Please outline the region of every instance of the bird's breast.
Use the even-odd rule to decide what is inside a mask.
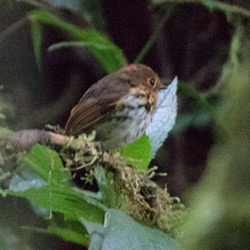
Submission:
[[[102,124],[96,129],[102,140],[105,147],[109,149],[127,144],[132,142],[138,139],[145,131],[150,122],[151,122],[154,111],[154,105],[150,102],[152,101],[149,96],[142,93],[130,94],[124,97],[122,102],[119,102],[119,104],[113,112],[111,116],[110,120]]]

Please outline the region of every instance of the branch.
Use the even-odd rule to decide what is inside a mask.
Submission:
[[[157,40],[160,35],[161,32],[164,27],[164,26],[166,22],[170,16],[172,12],[173,11],[168,9],[164,11],[166,12],[165,13],[162,19],[158,25],[149,39],[143,47],[141,51],[139,53],[134,61],[134,63],[141,63],[144,58],[148,53],[150,49],[154,44]]]
[[[160,3],[164,4],[165,3],[172,3],[176,4],[185,3],[196,3],[204,5],[208,7],[208,8],[212,8],[217,9],[222,11],[227,12],[227,11],[245,16],[250,18],[250,10],[244,8],[237,5],[233,5],[226,3],[224,3],[217,1],[212,0],[204,2],[206,1],[202,0],[162,0],[162,1],[156,1],[156,3],[158,2],[160,5]]]
[[[12,147],[18,151],[29,150],[34,144],[39,143],[43,145],[55,144],[62,145],[68,142],[69,141],[69,137],[64,135],[59,134],[43,130],[33,129],[28,129],[26,130],[22,130],[15,133],[9,138],[10,144],[11,142]]]
[[[23,27],[24,27],[25,24],[29,21],[27,17],[26,16],[22,18],[10,26],[5,30],[0,33],[0,44],[6,40],[6,38],[13,34],[18,30]]]

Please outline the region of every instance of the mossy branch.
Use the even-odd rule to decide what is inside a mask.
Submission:
[[[138,171],[135,167],[126,164],[124,160],[119,153],[112,154],[104,151],[101,147],[99,142],[94,141],[93,135],[88,136],[82,135],[77,138],[69,137],[59,133],[59,131],[54,132],[42,130],[30,129],[32,130],[23,130],[7,136],[4,139],[0,137],[0,143],[9,144],[8,149],[14,149],[14,155],[16,151],[33,151],[32,146],[37,143],[45,145],[51,148],[56,148],[64,165],[63,172],[68,171],[72,172],[72,178],[75,178],[77,171],[81,170],[81,181],[85,183],[93,183],[99,179],[100,166],[104,169],[107,174],[112,180],[112,186],[107,197],[109,206],[120,210],[131,216],[136,220],[144,222],[148,225],[155,226],[166,232],[176,236],[179,232],[175,226],[179,223],[184,210],[184,206],[168,193],[166,188],[162,189],[155,184],[151,179],[154,175],[154,170],[146,172]],[[38,144],[34,148],[38,149]],[[7,147],[2,147],[3,150]]]

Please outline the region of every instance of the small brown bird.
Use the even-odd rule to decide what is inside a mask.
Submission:
[[[156,106],[158,93],[161,89],[167,87],[160,83],[159,77],[150,67],[140,64],[132,64],[123,68],[116,72],[106,76],[90,87],[77,104],[72,110],[65,129],[67,135],[79,135],[83,133],[87,134],[96,129],[96,139],[99,140],[106,149],[111,149],[133,142],[141,136],[151,121],[156,110]]]

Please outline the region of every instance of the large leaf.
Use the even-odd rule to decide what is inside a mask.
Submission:
[[[157,109],[152,121],[146,130],[146,134],[148,135],[152,149],[152,156],[154,157],[157,151],[166,139],[169,132],[173,127],[175,123],[177,112],[177,94],[176,96],[177,88],[177,78],[176,76],[170,85],[169,85],[167,89],[163,90],[160,91],[158,95],[157,105]]]
[[[108,74],[109,73],[116,71],[122,67],[126,65],[127,61],[121,50],[105,36],[96,31],[92,30],[82,29],[73,24],[67,22],[54,15],[47,11],[43,10],[33,10],[29,15],[31,22],[36,24],[33,28],[33,32],[36,33],[35,29],[39,29],[37,26],[37,23],[47,24],[60,29],[68,34],[71,38],[71,40],[75,39],[81,41],[91,44],[98,44],[102,47],[107,47],[107,50],[100,49],[96,46],[89,46],[88,48],[99,61]],[[41,46],[41,36],[33,36],[33,42],[35,47],[34,50],[36,51],[36,55],[39,59],[40,57],[37,52]],[[36,32],[39,34],[41,32]]]
[[[65,227],[53,226],[49,226],[47,229],[32,227],[26,226],[22,226],[22,229],[27,230],[28,230],[39,233],[47,234],[51,234],[56,235],[62,238],[63,240],[75,243],[81,245],[88,246],[89,244],[89,237],[87,233],[85,235],[84,232],[86,232],[86,231],[83,225],[81,225],[81,231],[77,230],[75,228]]]
[[[36,172],[40,178],[44,180],[47,184],[48,183],[52,185],[55,184],[66,187],[69,187],[69,176],[68,172],[65,172],[64,169],[63,165],[59,156],[55,151],[40,145],[38,144],[33,146],[31,151],[26,156],[21,159],[24,164],[28,166]]]
[[[67,227],[61,227],[49,226],[47,230],[46,229],[47,233],[49,233],[54,234],[59,236],[66,241],[68,241],[76,243],[81,245],[85,245],[85,246],[89,244],[89,236],[82,233],[85,231],[79,232],[75,231],[77,230],[72,230],[71,228]]]
[[[95,223],[90,222],[85,219],[82,219],[82,222],[86,228],[91,237],[91,241],[90,243],[89,250],[122,250],[126,249],[135,250],[168,250],[175,249],[178,245],[176,241],[169,236],[158,230],[143,226],[135,221],[127,215],[117,210],[109,209],[105,217],[105,227],[101,224]]]
[[[53,211],[62,213],[68,217],[68,218],[77,219],[77,215],[80,215],[85,218],[92,221],[97,222],[102,222],[104,213],[101,209],[87,202],[84,197],[80,196],[75,192],[71,188],[67,189],[60,187],[55,187],[47,185],[44,185],[40,187],[30,187],[30,184],[28,184],[26,180],[24,183],[20,183],[19,186],[23,188],[18,191],[17,188],[8,190],[9,194],[20,197],[23,197],[27,199],[33,204]],[[26,190],[25,186],[27,185],[29,186]]]
[[[12,195],[26,198],[33,204],[47,209],[53,211],[63,213],[67,218],[71,218],[76,220],[79,215],[89,220],[101,223],[103,222],[104,211],[100,208],[93,198],[88,195],[84,191],[80,193],[72,187],[69,182],[70,179],[63,170],[63,166],[59,156],[56,152],[44,146],[36,145],[31,149],[30,153],[21,159],[24,165],[29,167],[34,170],[38,177],[25,179],[18,176],[13,177],[8,193]]]

